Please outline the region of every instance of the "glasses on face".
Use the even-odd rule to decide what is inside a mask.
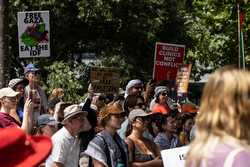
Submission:
[[[163,96],[167,96],[167,94],[168,93],[164,92],[160,94]]]
[[[81,122],[85,120],[85,117],[83,116],[79,116],[72,118],[72,119],[76,120],[81,121]]]
[[[139,90],[137,89],[142,89],[142,87],[137,87],[139,86],[133,88],[135,89]]]
[[[123,114],[114,114],[115,119],[116,118],[120,118],[120,119],[125,117],[125,115]]]

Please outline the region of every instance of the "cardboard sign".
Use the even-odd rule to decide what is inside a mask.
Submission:
[[[120,81],[119,76],[119,70],[114,68],[95,67],[94,67],[91,67],[91,75],[90,73],[91,83],[95,93],[116,93],[118,92],[120,83],[118,82]]]
[[[181,96],[183,94],[187,94],[188,90],[189,79],[190,77],[191,69],[192,65],[190,64],[186,64],[188,65],[180,65],[178,70],[176,80],[177,92],[178,96]]]
[[[183,62],[183,60],[185,52],[185,45],[170,44],[166,43],[161,43],[157,42],[155,46],[155,56],[154,63],[153,78],[158,82],[162,80],[175,80],[178,68]]]
[[[167,167],[185,167],[185,158],[187,153],[189,149],[189,146],[182,146],[184,147],[179,147],[171,149],[169,149],[161,151],[161,154],[164,166]]]
[[[29,11],[27,12],[18,12],[18,27],[19,49],[19,55],[21,58],[38,57],[49,57],[50,55],[50,38],[49,11]]]

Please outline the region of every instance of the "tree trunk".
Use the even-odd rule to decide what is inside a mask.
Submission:
[[[8,20],[8,0],[0,0],[0,88],[5,87],[9,78],[8,61],[8,47],[7,38]]]

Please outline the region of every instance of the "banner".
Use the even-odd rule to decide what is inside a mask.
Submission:
[[[119,70],[115,68],[97,67],[91,67],[91,71],[90,76],[91,80],[91,84],[93,88],[95,93],[118,93],[119,87],[120,85],[119,80],[120,82]]]
[[[185,54],[185,45],[170,44],[166,43],[161,43],[157,42],[155,46],[155,55],[154,64],[153,77],[157,82],[163,80],[175,80],[176,78],[177,70],[180,64],[181,65],[183,63],[183,59]]]
[[[38,57],[49,57],[50,55],[50,34],[49,15],[49,11],[29,11],[25,12],[18,12],[18,27],[19,49],[19,55],[21,58]]]
[[[167,167],[185,167],[185,160],[187,152],[188,152],[189,146],[182,146],[184,147],[179,147],[171,149],[163,150],[161,151],[161,155],[163,162],[164,166]]]
[[[177,95],[179,96],[183,96],[181,95],[186,94],[188,93],[189,77],[190,79],[191,69],[192,65],[190,64],[182,64],[184,65],[180,65],[177,72],[176,82],[177,90]]]

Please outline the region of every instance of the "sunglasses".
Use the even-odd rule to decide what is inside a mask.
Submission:
[[[163,96],[167,96],[167,93],[165,92],[160,94]]]
[[[133,87],[136,89],[142,89],[142,87]]]

